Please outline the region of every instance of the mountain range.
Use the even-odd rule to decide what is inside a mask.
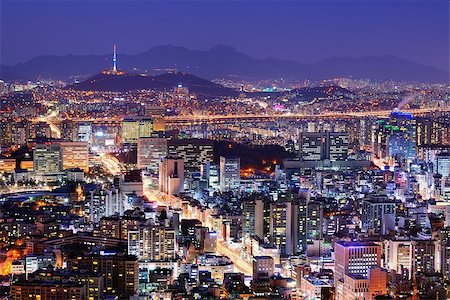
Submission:
[[[301,80],[305,79],[316,80],[344,77],[363,78],[378,80],[387,80],[421,82],[449,82],[449,73],[434,67],[418,64],[392,55],[378,56],[366,56],[358,58],[342,57],[327,58],[314,63],[302,63],[295,61],[272,58],[256,59],[240,52],[230,46],[219,45],[207,50],[191,50],[181,47],[167,45],[165,46],[158,46],[140,54],[129,55],[118,53],[118,60],[119,69],[153,73],[155,69],[174,69],[208,79],[230,78],[254,80],[261,79],[276,79],[280,78]],[[87,78],[96,74],[101,70],[111,67],[112,55],[74,55],[70,54],[64,56],[46,55],[36,57],[26,62],[17,64],[13,66],[0,66],[0,78],[7,81],[28,79],[33,80],[41,78],[49,79],[70,80],[77,78]]]

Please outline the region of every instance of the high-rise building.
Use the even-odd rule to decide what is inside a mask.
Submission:
[[[298,207],[299,207],[296,201],[280,201],[276,202],[270,203],[270,226],[269,230],[270,234],[270,241],[279,249],[282,256],[288,256],[296,253],[298,248]]]
[[[240,158],[228,158],[221,156],[220,159],[220,163],[219,168],[220,172],[219,176],[220,184],[220,192],[231,192],[235,193],[239,192],[240,184]]]
[[[372,232],[377,233],[383,235],[387,235],[390,231],[395,229],[396,223],[396,202],[388,199],[384,196],[373,196],[363,200],[362,215],[362,229],[366,232]]]
[[[83,142],[87,142],[89,144],[93,143],[92,142],[92,125],[89,123],[81,123],[76,127],[78,127],[77,132],[77,141]]]
[[[348,154],[348,148],[349,142],[348,133],[323,132],[325,133],[302,133],[300,137],[300,159],[303,161],[321,161],[325,160],[336,161],[343,161],[347,160]]]
[[[176,238],[175,229],[169,226],[149,225],[143,225],[136,231],[132,230],[128,231],[128,253],[136,256],[140,259],[159,260],[171,260],[176,258]]]
[[[62,153],[63,165],[63,169],[79,168],[85,172],[89,172],[89,147],[87,142],[60,142]]]
[[[449,177],[450,173],[450,153],[446,152],[442,152],[442,153],[437,154],[435,158],[435,169],[436,167],[435,173],[439,174],[446,177]]]
[[[250,238],[250,237],[255,235],[262,239],[264,236],[263,217],[264,204],[263,199],[258,198],[254,200],[242,201],[242,216],[243,218],[242,223],[242,227],[243,235],[244,239]]]
[[[308,201],[306,207],[306,241],[309,242],[322,239],[323,235],[323,203],[319,201]]]
[[[153,119],[149,117],[128,117],[123,119],[122,126],[122,143],[126,145],[137,145],[139,138],[144,138],[151,137],[153,130]]]
[[[400,160],[404,159],[409,160],[413,159],[417,153],[417,143],[416,139],[417,135],[416,124],[416,120],[412,114],[400,112],[401,111],[393,111],[388,119],[378,120],[375,129],[374,145],[373,147],[376,155],[381,158],[391,157]]]
[[[159,191],[173,195],[177,195],[184,190],[184,162],[182,158],[177,157],[167,156],[161,160],[159,167]]]
[[[159,164],[162,158],[167,156],[167,139],[162,137],[151,137],[149,138],[139,138],[138,141],[137,151],[138,167],[140,169],[147,169],[157,175],[159,168]]]
[[[336,290],[336,300],[347,299],[345,296],[349,286],[355,286],[354,281],[357,280],[366,280],[369,276],[371,268],[377,268],[381,267],[381,246],[371,242],[349,242],[339,241],[335,243],[335,262],[334,283]],[[364,283],[364,285],[368,285],[368,283]]]
[[[52,174],[60,172],[63,170],[63,159],[61,145],[57,144],[37,144],[33,152],[33,162],[34,172],[38,175]]]
[[[190,171],[200,171],[201,165],[206,163],[207,161],[212,162],[214,153],[214,143],[212,140],[202,139],[174,139],[168,141],[168,155],[177,156],[183,159],[184,161],[185,170]]]
[[[137,292],[139,280],[139,268],[137,256],[127,255],[120,255],[116,253],[105,253],[105,255],[97,255],[95,254],[71,257],[67,258],[67,268],[75,270],[85,270],[105,274],[104,287],[105,289],[104,294],[117,295],[121,298],[128,298]]]

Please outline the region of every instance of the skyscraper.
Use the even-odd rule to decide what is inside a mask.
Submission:
[[[151,137],[149,138],[139,138],[137,148],[137,161],[139,169],[145,169],[149,170],[155,174],[157,174],[159,169],[159,163],[163,157],[167,156],[167,139],[163,137]]]
[[[33,160],[34,172],[38,175],[43,175],[61,172],[63,169],[63,158],[62,154],[61,145],[57,144],[37,144],[33,152]]]
[[[231,192],[235,193],[239,192],[240,184],[240,158],[228,158],[221,156],[220,159],[220,163],[219,168],[220,172],[219,176],[220,184],[220,192]]]
[[[144,138],[151,137],[153,130],[153,119],[149,117],[128,117],[123,119],[122,126],[122,143],[126,145],[132,145],[136,146],[138,142],[139,138]]]
[[[176,195],[184,190],[184,162],[182,158],[177,157],[167,156],[161,160],[159,167],[159,190],[165,193]]]

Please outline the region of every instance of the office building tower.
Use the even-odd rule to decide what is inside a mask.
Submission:
[[[294,201],[279,201],[277,202],[270,203],[270,225],[269,229],[270,235],[270,241],[279,249],[282,256],[288,256],[296,253],[298,246],[298,204]]]
[[[336,300],[347,299],[345,296],[349,289],[349,286],[355,286],[355,280],[361,280],[366,283],[360,283],[365,286],[369,284],[365,281],[369,276],[371,268],[379,268],[381,265],[381,246],[371,242],[349,242],[339,241],[335,243],[335,262],[334,283],[336,290]]]
[[[372,196],[363,200],[362,215],[362,229],[366,232],[379,233],[377,234],[385,235],[389,234],[390,231],[395,229],[396,223],[396,202],[388,199],[384,196]]]
[[[89,147],[87,142],[60,142],[62,153],[63,165],[63,169],[66,170],[66,169],[79,168],[85,172],[89,172]]]
[[[323,203],[319,201],[308,201],[306,207],[306,242],[312,242],[317,240],[321,240],[323,237]]]
[[[93,143],[92,142],[92,125],[89,123],[81,123],[76,127],[78,127],[77,132],[77,141],[82,142],[86,142],[89,144]]]
[[[110,216],[116,214],[122,215],[124,211],[124,204],[121,192],[117,189],[113,187],[108,188],[104,188],[99,186],[89,192],[88,196],[86,197],[85,210],[85,215],[89,217],[89,221],[94,223],[98,223],[101,219],[101,218]]]
[[[161,192],[173,195],[177,195],[184,190],[184,162],[182,158],[177,157],[167,156],[161,160],[159,167],[159,189]]]
[[[57,144],[37,144],[33,152],[33,164],[34,172],[38,175],[52,174],[60,172],[63,170],[63,159],[61,145]]]
[[[157,260],[172,260],[176,258],[176,237],[175,230],[172,226],[149,225],[143,225],[137,230],[132,230],[128,231],[128,253],[136,256],[140,259]]]
[[[435,156],[435,173],[439,174],[445,177],[449,177],[450,173],[450,153],[446,152],[441,152]]]
[[[221,156],[220,159],[219,169],[220,171],[219,175],[220,185],[220,192],[229,192],[238,193],[240,186],[240,158],[228,158]]]
[[[416,137],[417,133],[416,126],[416,121],[412,114],[405,113],[398,111],[393,111],[388,119],[384,119],[378,120],[375,129],[374,145],[373,147],[376,155],[381,158],[394,158],[398,160],[411,160],[417,155],[417,144]]]
[[[327,140],[328,144],[327,145],[328,159],[331,161],[343,161],[347,160],[348,156],[349,137],[347,133],[328,133],[327,136]]]
[[[149,117],[128,117],[123,119],[122,126],[122,143],[126,145],[137,145],[139,138],[144,138],[151,137],[153,130],[153,119]]]
[[[302,133],[300,136],[300,159],[303,161],[321,161],[325,160],[336,161],[343,161],[347,160],[348,154],[349,139],[347,133],[324,132],[326,133]]]
[[[150,171],[154,174],[157,174],[159,169],[159,164],[162,158],[167,156],[167,139],[162,137],[152,137],[148,138],[139,138],[137,148],[138,169],[146,169]]]
[[[259,199],[243,201],[242,204],[242,224],[243,238],[247,239],[253,236],[258,236],[261,240],[264,236],[263,218],[264,204],[263,199],[257,198]]]
[[[214,143],[212,140],[202,139],[176,139],[168,141],[168,155],[177,156],[183,159],[186,172],[187,171],[200,171],[201,165],[207,162],[212,162],[214,153]]]
[[[318,161],[323,159],[326,157],[325,150],[326,141],[324,135],[325,134],[312,132],[302,133],[300,137],[300,159],[304,161]]]

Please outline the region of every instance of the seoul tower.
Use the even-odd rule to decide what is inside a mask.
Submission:
[[[117,56],[116,45],[114,45],[113,48],[113,60],[112,58],[113,64],[113,71],[114,73],[117,72]]]

